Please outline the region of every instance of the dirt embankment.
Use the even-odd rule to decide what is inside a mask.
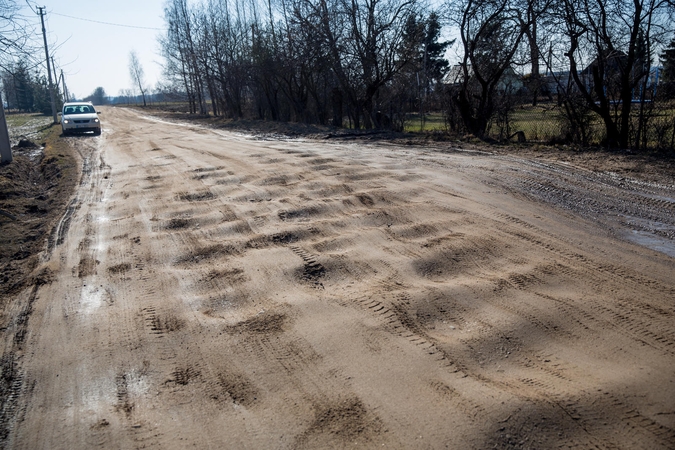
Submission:
[[[79,178],[79,158],[71,143],[64,142],[60,137],[60,127],[34,128],[10,131],[14,143],[12,163],[0,165],[0,328],[3,332],[3,353],[0,359],[0,441],[4,442],[10,431],[10,424],[15,414],[16,398],[21,385],[22,376],[20,361],[29,318],[40,287],[52,281],[52,273],[47,267],[40,267],[40,253],[46,258],[45,249],[53,248],[58,238],[53,231],[62,219]],[[28,298],[16,301],[22,291],[29,291]],[[19,137],[17,133],[28,134],[33,140]]]
[[[48,240],[54,240],[51,231],[57,221],[61,219],[78,180],[78,159],[72,145],[60,139],[60,127],[53,126],[40,136],[38,142],[28,141],[13,148],[13,163],[0,165],[0,268],[0,297],[16,292],[24,286],[30,274],[37,265],[37,253],[44,248]]]

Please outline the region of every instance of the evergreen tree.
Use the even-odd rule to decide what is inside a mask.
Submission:
[[[440,42],[441,26],[438,15],[434,12],[432,12],[426,22],[424,43],[426,48],[426,70],[428,78],[437,82],[441,80],[449,70],[450,66],[449,62],[445,59],[444,55],[448,47],[452,45],[454,40]]]
[[[444,57],[445,51],[454,41],[440,41],[441,29],[440,19],[437,13],[433,12],[427,17],[411,15],[407,18],[403,33],[403,40],[399,53],[399,58],[406,63],[399,77],[398,95],[404,103],[408,105],[408,110],[422,113],[432,106],[428,95],[433,93],[435,85],[439,83],[448,71],[450,66],[448,61]]]
[[[35,80],[31,83],[33,94],[33,101],[32,112],[40,112],[45,115],[52,115],[51,104],[51,99],[47,80],[45,76],[36,76]]]
[[[16,65],[13,71],[13,76],[15,100],[15,107],[19,110],[25,112],[34,112],[34,98],[33,81],[31,76],[24,61],[20,60]]]
[[[455,40],[440,42],[441,26],[439,17],[437,13],[433,12],[426,18],[410,15],[407,20],[404,30],[403,44],[400,51],[400,59],[407,61],[408,71],[422,73],[430,81],[439,82],[450,68],[449,62],[444,57],[445,51]]]
[[[672,39],[668,47],[664,49],[659,58],[662,68],[660,76],[660,94],[666,98],[671,98],[675,97],[675,39]]]
[[[660,62],[662,66],[662,80],[666,82],[670,82],[675,81],[675,39],[673,39],[668,46],[660,55]]]

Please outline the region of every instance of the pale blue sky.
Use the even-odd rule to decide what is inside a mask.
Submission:
[[[131,27],[164,28],[163,7],[166,0],[120,0],[110,1],[88,0],[41,0],[36,6],[46,6],[46,26],[51,54],[55,57],[57,68],[63,69],[69,91],[81,98],[92,93],[96,87],[102,86],[108,95],[115,96],[123,89],[132,88],[128,68],[129,54],[132,49],[136,51],[145,73],[146,84],[150,87],[154,87],[161,76],[161,59],[157,37],[162,31]],[[39,16],[35,15],[35,19],[39,25]]]

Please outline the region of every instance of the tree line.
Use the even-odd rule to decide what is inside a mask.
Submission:
[[[675,44],[673,33],[674,0],[447,0],[433,8],[420,0],[166,0],[164,14],[167,30],[159,39],[164,62],[164,81],[156,90],[166,99],[185,99],[191,113],[240,118],[317,123],[359,129],[401,129],[411,114],[424,118],[429,111],[442,111],[449,129],[487,139],[496,136],[504,140],[518,129],[512,115],[522,105],[548,105],[555,110],[560,127],[559,140],[584,144],[599,142],[613,148],[675,148],[675,127]],[[21,18],[16,0],[8,0],[0,18],[0,68],[6,103],[21,111],[46,111],[46,83],[42,63],[31,56],[40,52],[31,48],[29,23]],[[131,51],[129,65],[132,82],[140,88],[145,102],[143,72],[136,55]],[[102,87],[87,98],[106,101]],[[452,67],[445,56],[450,47],[457,56]]]
[[[165,62],[165,93],[184,94],[192,113],[241,118],[307,122],[363,129],[383,128],[400,130],[410,112],[423,115],[430,110],[443,110],[449,128],[486,138],[496,126],[509,131],[509,118],[516,105],[553,102],[561,113],[561,139],[588,144],[593,132],[601,127],[605,146],[621,148],[645,148],[653,143],[657,121],[661,132],[675,137],[673,118],[663,125],[663,109],[657,109],[669,89],[656,90],[657,82],[664,87],[675,82],[674,52],[664,50],[672,36],[673,0],[449,0],[435,10],[419,0],[212,0],[168,0],[164,12],[167,29],[160,42]],[[453,40],[444,39],[443,29],[451,32],[459,61],[452,68],[444,56]],[[665,60],[657,72],[659,53]]]
[[[35,34],[33,24],[22,12],[23,7],[14,0],[0,0],[0,79],[3,89],[3,101],[8,108],[26,112],[42,112],[46,114],[51,114],[50,98],[46,73],[42,70],[41,61],[34,58],[36,51],[35,43],[32,38]]]
[[[646,148],[652,146],[673,148],[675,133],[674,115],[669,101],[673,91],[667,87],[675,80],[672,64],[667,63],[674,55],[663,48],[672,34],[673,4],[670,0],[463,0],[455,6],[452,16],[460,32],[462,58],[457,82],[450,90],[450,110],[467,130],[479,136],[483,136],[495,116],[508,124],[508,117],[515,104],[523,104],[528,95],[534,105],[541,94],[557,102],[564,120],[566,140],[587,144],[595,130],[602,129],[602,144],[614,148]],[[524,86],[515,89],[506,82],[514,68],[529,68]],[[660,48],[663,67],[655,67],[655,57]]]
[[[5,70],[3,70],[0,76],[2,80],[3,90],[3,98],[6,103],[8,109],[23,112],[33,113],[38,112],[47,115],[51,115],[51,103],[48,82],[45,74],[38,70],[30,70],[25,59],[21,59],[11,65]],[[62,97],[59,93],[57,101],[62,102]]]
[[[245,0],[222,1],[210,0],[190,6],[186,0],[171,0],[166,4],[165,15],[168,31],[160,42],[165,62],[166,88],[186,93],[191,112],[236,118],[250,117],[273,120],[308,122],[358,128],[401,128],[406,110],[420,107],[420,103],[447,71],[448,63],[442,56],[449,43],[440,41],[441,19],[436,12],[426,11],[414,0],[281,0],[264,4]]]

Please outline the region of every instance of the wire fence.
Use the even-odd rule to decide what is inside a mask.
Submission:
[[[559,107],[550,105],[544,105],[540,106],[521,106],[514,109],[508,120],[508,129],[505,134],[509,134],[517,132],[522,132],[527,140],[539,142],[553,142],[561,140],[564,136],[567,128],[564,114]],[[493,137],[498,138],[499,132],[495,136],[495,131],[501,131],[500,127],[492,127],[491,129]],[[492,128],[497,128],[497,130],[492,130]]]
[[[550,144],[578,144],[592,146],[603,145],[606,139],[606,130],[605,125],[599,116],[589,110],[584,114],[578,114],[573,118],[566,112],[565,107],[554,102],[544,102],[537,105],[523,104],[510,108],[507,113],[496,116],[489,124],[486,137],[502,142],[513,140]],[[644,150],[675,151],[675,103],[668,101],[653,102],[637,103],[633,105],[629,127],[630,142],[632,147]],[[416,114],[407,116],[405,131],[416,132],[428,132],[439,131],[461,133],[461,121],[459,117],[441,113],[435,113],[422,117]]]

